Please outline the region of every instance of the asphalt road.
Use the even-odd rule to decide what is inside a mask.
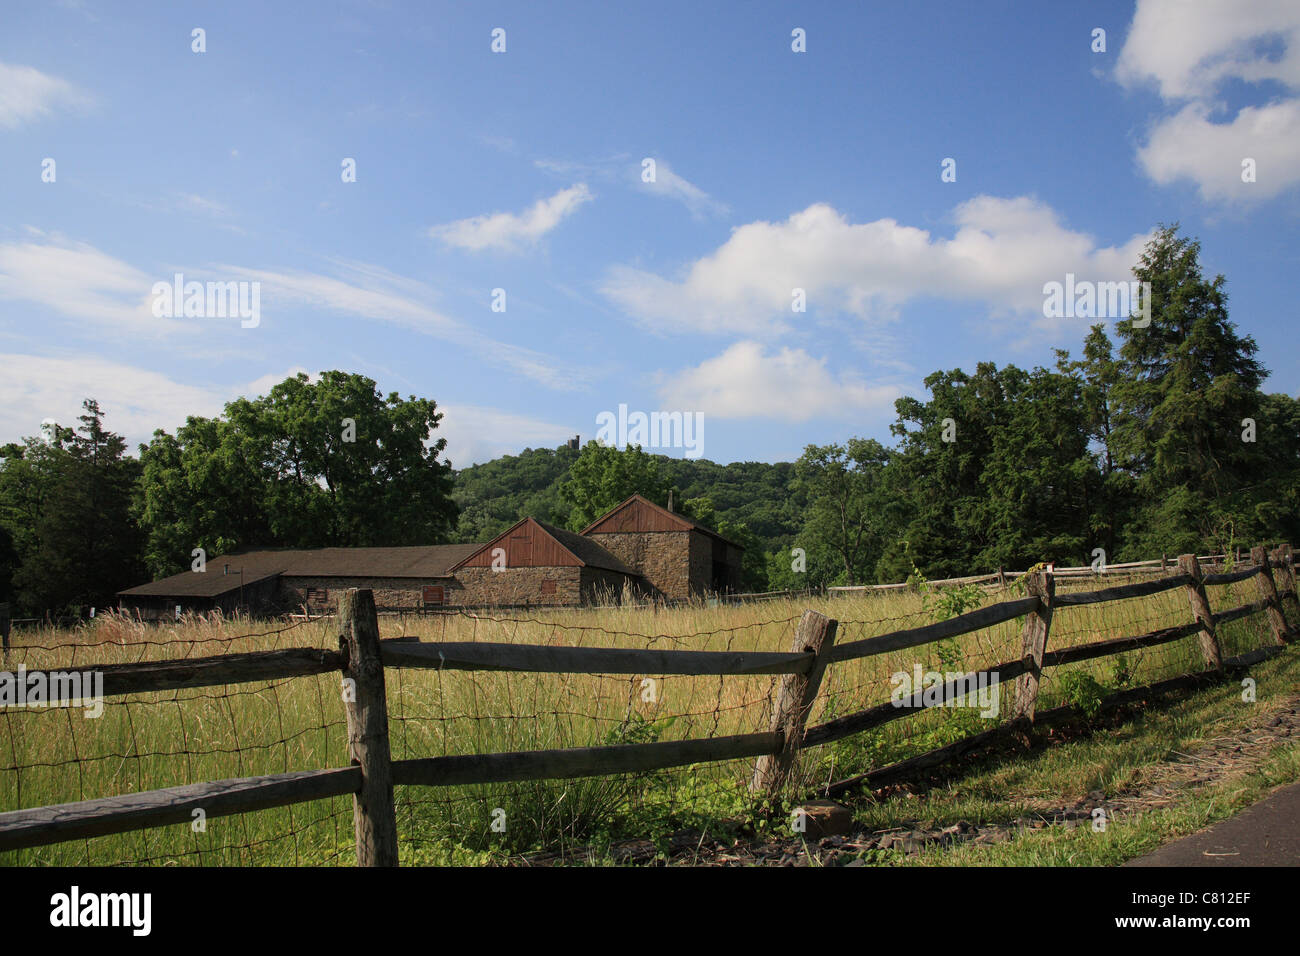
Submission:
[[[1172,842],[1150,854],[1127,862],[1123,866],[1236,867],[1275,866],[1300,866],[1300,783],[1285,786],[1262,801],[1204,831]]]

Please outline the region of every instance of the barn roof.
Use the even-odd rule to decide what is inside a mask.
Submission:
[[[163,596],[168,595],[214,597],[239,588],[241,578],[245,586],[277,574],[289,577],[362,577],[427,579],[449,577],[452,566],[482,547],[476,544],[358,548],[267,549],[238,552],[207,559],[205,572],[188,571],[120,592],[132,596]],[[224,573],[227,565],[231,574]]]
[[[580,533],[584,535],[595,533],[610,533],[629,530],[620,526],[620,519],[631,517],[633,512],[651,513],[658,521],[678,530],[696,530],[743,551],[743,546],[725,537],[697,521],[661,506],[638,494],[634,494],[623,502],[595,520]]]
[[[577,533],[562,529],[530,517],[520,520],[492,540],[480,546],[473,546],[474,550],[454,565],[452,571],[458,570],[472,559],[506,542],[521,527],[531,523],[552,539],[557,545],[580,565],[612,571],[634,577],[640,577],[640,573],[629,567],[596,542]],[[548,566],[544,564],[532,564],[536,567]]]
[[[552,526],[544,522],[535,522],[586,565],[593,567],[610,570],[636,577],[639,573],[627,565],[596,542],[577,533]]]
[[[206,597],[217,597],[278,575],[279,570],[244,570],[243,576],[233,573],[226,575],[220,566],[213,566],[203,573],[188,571],[119,592],[123,596]],[[232,572],[238,569],[232,566]]]

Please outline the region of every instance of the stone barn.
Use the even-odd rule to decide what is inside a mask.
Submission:
[[[527,517],[455,565],[453,572],[462,589],[453,603],[573,605],[599,603],[618,603],[624,596],[642,594],[641,575],[590,538]]]
[[[149,620],[173,616],[178,603],[184,611],[221,610],[229,614],[239,607],[253,614],[276,613],[305,606],[310,610],[334,609],[340,592],[352,587],[373,589],[376,605],[387,608],[417,609],[427,604],[442,604],[457,585],[449,570],[457,562],[480,546],[472,544],[379,548],[266,549],[237,552],[209,559],[203,572],[188,571],[118,593],[121,608]]]
[[[349,588],[371,588],[378,607],[390,610],[421,610],[440,606],[583,605],[649,597],[673,601],[739,589],[741,547],[699,524],[636,494],[579,534],[527,517],[488,543],[380,548],[267,549],[242,551],[208,559],[204,572],[188,571],[120,592],[120,608],[146,619],[171,618],[178,604],[183,611],[271,614],[302,608],[323,611],[336,609],[340,592]]]
[[[657,593],[670,600],[681,600],[710,593],[739,592],[742,547],[700,524],[638,495],[634,495],[587,527],[582,533],[637,571]]]

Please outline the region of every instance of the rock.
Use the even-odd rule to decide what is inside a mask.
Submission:
[[[810,801],[797,808],[802,814],[805,828],[804,835],[805,839],[812,840],[836,836],[847,836],[853,830],[852,813],[849,808],[832,801]]]

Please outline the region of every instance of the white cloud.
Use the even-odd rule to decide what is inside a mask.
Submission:
[[[828,204],[814,204],[779,223],[757,222],[738,227],[719,249],[693,263],[678,281],[626,266],[611,268],[602,285],[603,293],[650,326],[767,336],[785,331],[791,322],[793,289],[805,289],[809,309],[851,313],[866,318],[890,318],[901,304],[921,297],[983,301],[996,313],[1036,313],[1041,320],[1044,284],[1073,272],[1078,279],[1126,280],[1148,236],[1137,235],[1122,247],[1100,247],[1090,236],[1065,229],[1054,209],[1033,199],[978,196],[958,206],[953,213],[958,228],[952,239],[935,238],[927,231],[886,218],[855,225]]]
[[[682,202],[695,218],[725,215],[729,208],[725,204],[711,197],[704,191],[678,174],[664,161],[657,159],[655,167],[655,181],[646,182],[637,177],[641,188],[656,195]]]
[[[187,328],[184,324],[161,320],[151,315],[151,290],[155,281],[169,281],[171,276],[150,275],[87,244],[37,232],[38,241],[0,244],[0,299],[16,299],[39,303],[70,317],[102,323],[124,330],[155,334]]]
[[[13,128],[25,122],[48,115],[58,106],[81,107],[89,103],[90,97],[71,83],[27,66],[12,65],[0,62],[0,127]]]
[[[1169,100],[1204,99],[1213,95],[1223,81],[1236,78],[1251,83],[1274,80],[1296,90],[1300,86],[1300,7],[1292,0],[1200,0],[1190,4],[1183,0],[1139,0],[1130,29],[1117,63],[1116,77],[1127,86],[1154,81],[1162,98]],[[1268,44],[1284,43],[1279,55],[1270,55]]]
[[[541,353],[492,339],[435,309],[430,303],[437,297],[435,291],[426,285],[372,264],[335,260],[342,278],[307,272],[260,270],[229,265],[221,266],[221,273],[262,282],[262,312],[265,319],[278,302],[295,303],[367,319],[392,323],[466,347],[491,364],[510,369],[541,384],[561,391],[581,388],[586,382],[584,371],[566,366]]]
[[[512,252],[523,246],[534,244],[583,204],[594,198],[585,184],[579,183],[537,202],[522,214],[498,213],[470,218],[430,228],[429,235],[449,245],[473,251],[489,249]]]
[[[444,457],[458,469],[507,454],[517,454],[526,447],[556,447],[578,432],[575,428],[496,409],[458,404],[439,405],[437,410],[445,415],[434,436],[448,439]]]
[[[1300,75],[1300,5],[1291,0],[1206,0],[1190,5],[1173,0],[1140,0],[1116,68],[1116,79],[1128,86],[1153,83],[1163,100],[1178,111],[1154,120],[1147,143],[1138,151],[1138,161],[1151,180],[1163,185],[1183,180],[1197,184],[1203,199],[1247,201],[1271,198],[1300,182]],[[1225,84],[1233,81],[1264,86],[1269,101],[1246,106],[1231,117],[1219,98]],[[1257,162],[1257,182],[1242,183],[1242,160],[1249,157]]]
[[[836,378],[826,367],[826,359],[815,359],[803,350],[784,347],[770,354],[756,341],[737,342],[718,356],[670,377],[659,389],[663,408],[702,413],[707,417],[772,419],[789,422],[802,422],[819,416],[860,418],[861,414],[888,413],[903,390],[893,383],[867,383],[847,377]]]
[[[156,370],[135,367],[92,355],[53,357],[24,354],[0,354],[0,365],[6,372],[0,379],[0,443],[38,433],[41,421],[51,420],[74,427],[84,398],[95,398],[105,412],[107,428],[125,436],[132,447],[149,439],[158,427],[173,433],[190,416],[214,416],[222,412],[225,403],[239,396],[254,397],[300,369],[295,367],[280,374],[269,374],[253,382],[228,386],[202,386],[176,381]]]
[[[1300,181],[1300,98],[1262,106],[1243,108],[1230,123],[1212,123],[1203,107],[1192,103],[1173,116],[1154,125],[1148,143],[1139,150],[1138,158],[1147,174],[1158,184],[1165,185],[1185,179],[1196,183],[1204,200],[1259,200],[1272,198]],[[1255,181],[1243,182],[1243,159],[1255,160]]]

